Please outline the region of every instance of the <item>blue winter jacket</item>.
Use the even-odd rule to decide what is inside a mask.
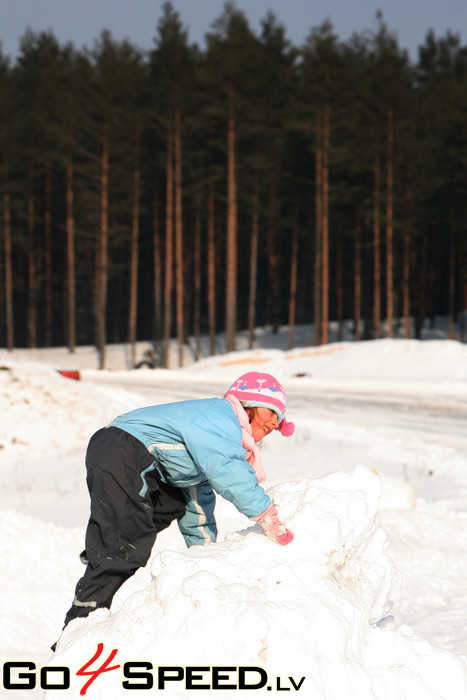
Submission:
[[[158,468],[164,481],[183,489],[187,503],[187,512],[179,521],[179,526],[188,546],[216,540],[217,530],[214,515],[215,491],[235,505],[237,509],[248,517],[257,516],[269,507],[270,499],[259,484],[253,468],[245,459],[246,452],[242,444],[241,427],[232,407],[227,400],[216,398],[183,401],[140,408],[117,417],[111,424],[131,433],[144,444],[156,460],[149,470]],[[145,472],[141,473],[141,494],[146,491]]]

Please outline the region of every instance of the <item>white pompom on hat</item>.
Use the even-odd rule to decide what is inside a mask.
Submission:
[[[289,436],[293,434],[295,427],[293,423],[287,422],[285,418],[286,404],[286,396],[283,388],[277,379],[270,374],[252,371],[244,374],[237,379],[226,392],[226,396],[229,394],[237,398],[245,407],[265,407],[270,409],[277,413],[279,422],[277,429],[285,436]]]

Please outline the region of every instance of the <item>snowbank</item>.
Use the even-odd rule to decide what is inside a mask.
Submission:
[[[89,430],[91,426],[106,424],[113,416],[113,411],[122,409],[124,401],[109,401],[109,394],[103,394],[100,389],[64,378],[50,366],[27,362],[16,362],[11,360],[7,363],[3,361],[0,371],[0,412],[2,416],[0,423],[0,450],[4,459],[29,458],[53,453],[68,446],[75,447],[90,438]]]
[[[440,382],[457,383],[467,384],[467,345],[452,340],[435,340],[427,341],[382,339],[363,343],[344,342],[315,347],[298,348],[285,352],[272,348],[261,348],[251,351],[239,351],[226,354],[221,357],[209,357],[184,370],[192,374],[219,376],[227,372],[240,374],[251,366],[259,370],[262,364],[283,377],[306,379],[325,379],[337,382],[348,381],[366,382],[370,381],[397,382],[425,382],[433,385]]]
[[[167,681],[161,698],[237,698],[242,680],[246,686],[240,697],[269,698],[288,692],[310,700],[466,699],[467,673],[464,615],[467,604],[466,522],[467,480],[465,417],[467,413],[467,347],[450,341],[394,341],[338,344],[286,352],[273,347],[220,355],[176,371],[145,370],[96,372],[87,358],[81,368],[82,382],[60,377],[56,353],[34,363],[0,352],[0,536],[2,544],[0,659],[35,662],[39,687],[39,668],[59,665],[70,669],[70,690],[47,690],[47,698],[77,698],[90,677],[75,675],[103,644],[101,655],[90,666],[99,668],[115,648],[114,670],[101,673],[87,688],[87,698],[125,697],[133,691],[122,686],[125,663],[138,661],[158,691],[158,668],[175,667],[173,673],[186,679]],[[110,612],[101,610],[66,627],[54,656],[48,647],[57,637],[83,567],[79,559],[89,507],[83,460],[86,443],[93,432],[121,412],[147,403],[218,394],[240,373],[253,368],[277,374],[288,389],[290,415],[298,427],[292,439],[271,435],[262,455],[268,475],[267,486],[296,539],[284,549],[265,539],[256,526],[219,497],[216,511],[219,528],[219,543],[187,550],[175,524],[157,537],[150,562],[119,589]],[[0,692],[2,697],[43,698],[40,687]]]
[[[116,612],[97,611],[86,619],[73,622],[65,629],[52,662],[72,669],[70,690],[49,692],[46,697],[77,698],[88,679],[74,675],[103,643],[102,656],[93,668],[105,660],[113,649],[118,649],[112,665],[120,664],[120,668],[101,674],[86,690],[90,698],[126,697],[129,690],[122,687],[122,665],[130,661],[151,662],[155,688],[158,682],[157,667],[183,667],[186,679],[189,667],[207,667],[192,684],[212,686],[212,667],[232,667],[224,684],[238,684],[239,667],[254,667],[246,682],[262,686],[252,692],[255,698],[269,698],[300,683],[302,697],[327,700],[348,698],[389,700],[411,698],[463,700],[467,692],[467,672],[458,658],[433,648],[414,636],[410,628],[382,628],[376,623],[388,614],[399,587],[399,577],[387,552],[387,533],[378,523],[377,513],[381,486],[379,477],[361,465],[351,472],[279,485],[273,488],[273,497],[295,533],[295,541],[284,549],[266,540],[254,526],[229,535],[224,542],[180,551],[168,548],[153,558],[151,569],[152,579],[144,589],[129,596]],[[167,681],[164,698],[192,698],[183,681]],[[238,698],[237,692],[226,689],[213,690],[203,697]]]

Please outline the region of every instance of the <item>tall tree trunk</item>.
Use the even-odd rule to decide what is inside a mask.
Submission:
[[[381,337],[381,269],[380,234],[380,185],[381,177],[379,152],[375,153],[374,168],[374,185],[373,208],[373,336],[376,340]]]
[[[288,324],[289,328],[288,337],[288,349],[292,349],[294,346],[294,336],[296,313],[297,283],[298,251],[298,214],[296,210],[292,235],[291,258],[290,274],[289,297]]]
[[[280,321],[280,283],[279,260],[279,251],[280,245],[278,239],[277,223],[280,217],[280,207],[277,195],[277,191],[276,182],[273,180],[270,185],[269,220],[267,230],[267,245],[266,245],[268,261],[268,283],[267,306],[267,321],[272,325],[274,333],[278,332]]]
[[[135,159],[133,178],[133,197],[132,216],[131,239],[130,268],[130,291],[129,314],[129,341],[131,348],[131,367],[135,367],[136,363],[137,320],[138,304],[138,283],[139,235],[140,188],[141,175],[139,157],[139,148],[140,130],[138,126],[136,134]]]
[[[322,212],[323,206],[322,193],[323,171],[323,122],[322,111],[318,110],[316,118],[316,150],[315,173],[316,184],[315,199],[315,247],[314,270],[314,315],[313,319],[314,327],[314,346],[321,345],[321,297],[322,291],[321,287],[322,265]]]
[[[336,277],[336,301],[337,309],[338,331],[337,338],[338,342],[342,342],[344,337],[344,328],[343,305],[343,250],[342,236],[339,234],[337,242]]]
[[[388,110],[387,133],[387,175],[386,186],[387,190],[386,211],[386,306],[387,328],[387,337],[392,339],[393,335],[394,305],[394,297],[393,274],[394,263],[393,240],[393,187],[394,189],[393,174],[394,144],[394,112],[392,107]]]
[[[229,98],[228,139],[228,160],[227,175],[228,179],[227,190],[227,235],[226,258],[226,319],[225,323],[226,331],[226,352],[235,351],[236,319],[237,291],[237,193],[235,148],[236,138],[236,127],[234,107],[234,97],[233,90],[229,89]]]
[[[208,239],[207,244],[207,266],[208,288],[208,314],[209,336],[209,343],[210,355],[216,355],[216,281],[215,277],[216,265],[215,217],[215,200],[214,183],[210,181],[208,191],[208,212],[207,235]]]
[[[411,241],[409,233],[407,231],[404,233],[403,246],[403,307],[404,329],[404,338],[409,339],[411,334],[410,329],[410,255]]]
[[[173,285],[173,129],[172,124],[169,120],[167,127],[166,181],[166,239],[165,262],[164,306],[164,326],[162,356],[162,367],[167,368],[169,364],[169,350],[170,338],[172,305],[171,300]]]
[[[51,180],[50,163],[46,163],[45,188],[44,196],[45,200],[44,219],[44,237],[45,259],[45,343],[46,347],[52,347],[52,319],[53,315],[52,310],[52,245],[51,223],[52,221],[51,210]]]
[[[459,264],[460,266],[459,273],[459,277],[461,285],[461,304],[460,327],[460,339],[463,343],[467,341],[467,252],[460,256]]]
[[[354,332],[355,340],[359,341],[361,338],[362,297],[362,276],[361,253],[361,220],[360,213],[358,210],[355,225],[354,253],[355,257],[354,264]]]
[[[37,347],[37,295],[38,291],[35,244],[35,208],[33,186],[33,179],[32,166],[30,166],[30,171],[28,197],[28,287],[29,291],[28,298],[28,329],[29,347],[33,348]]]
[[[158,358],[158,364],[161,364],[162,358],[161,350],[162,332],[162,286],[161,288],[162,274],[161,241],[159,219],[159,205],[157,191],[155,187],[153,201],[153,299],[154,307],[153,334],[156,354]]]
[[[437,275],[439,266],[437,256],[433,252],[434,247],[433,240],[437,233],[438,232],[431,231],[431,243],[433,248],[428,245],[427,252],[427,283],[426,288],[427,292],[426,297],[426,312],[431,328],[435,328],[436,312],[436,291],[438,283]]]
[[[3,196],[4,210],[4,242],[5,264],[5,285],[6,339],[8,351],[12,351],[14,347],[13,303],[12,247],[11,234],[11,221],[10,198],[10,193],[5,191]]]
[[[456,339],[455,324],[455,298],[456,276],[456,252],[455,248],[456,244],[455,227],[454,223],[451,222],[451,227],[449,245],[449,325],[448,335],[449,339]]]
[[[177,108],[174,117],[174,130],[175,192],[175,240],[176,274],[176,311],[179,364],[180,368],[183,364],[184,338],[184,316],[183,309],[184,305],[183,258],[183,230],[182,207],[182,168],[181,163],[182,155],[181,132],[181,117],[179,108]]]
[[[324,108],[323,135],[323,173],[322,188],[323,192],[322,201],[322,212],[323,216],[322,231],[322,316],[321,314],[322,327],[321,340],[323,344],[328,344],[329,320],[329,160],[330,138],[330,107],[327,103]]]
[[[407,216],[406,227],[403,238],[403,269],[402,292],[402,310],[404,322],[404,337],[408,340],[411,336],[411,282],[410,277],[412,240],[411,235],[413,228],[412,214],[413,206],[412,187],[409,185],[406,192],[407,208],[408,214]]]
[[[249,349],[253,349],[255,341],[255,316],[256,306],[257,284],[257,269],[258,249],[259,227],[259,214],[258,210],[259,204],[259,190],[257,176],[256,176],[253,194],[252,211],[251,237],[250,250],[249,283],[248,318]]]
[[[74,222],[74,201],[73,178],[74,176],[72,159],[69,156],[66,169],[66,231],[67,253],[67,287],[68,309],[68,346],[71,353],[75,352],[76,342],[76,295],[75,272],[75,245]]]
[[[427,259],[428,237],[427,233],[424,231],[422,238],[420,254],[420,266],[418,278],[419,282],[418,297],[418,310],[415,328],[415,336],[417,339],[421,339],[427,312],[427,301],[426,297],[427,289]]]
[[[99,369],[105,369],[106,335],[107,288],[108,280],[108,201],[109,195],[108,191],[109,179],[109,155],[107,138],[104,138],[103,149],[101,159],[101,197],[100,228],[98,238],[97,254],[96,277],[96,316],[97,338],[97,346],[100,358]]]
[[[4,207],[4,199],[2,196],[2,205],[0,209],[1,210],[2,218],[0,222],[0,279],[2,282],[5,278],[4,264],[5,248],[5,237],[2,233],[4,229],[5,224]],[[6,311],[6,290],[0,281],[0,325],[3,321],[3,312]],[[1,331],[0,334],[0,344],[1,342]]]
[[[198,361],[201,357],[201,266],[201,195],[196,196],[195,211],[194,234],[193,266],[194,264],[194,304],[193,323],[195,343],[195,359]]]

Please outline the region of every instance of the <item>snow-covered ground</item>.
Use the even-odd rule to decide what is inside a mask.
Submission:
[[[32,662],[36,689],[0,690],[2,697],[35,698],[42,696],[39,668],[58,665],[70,670],[70,689],[46,689],[46,698],[107,698],[126,697],[133,692],[121,682],[155,684],[151,692],[168,699],[273,698],[288,693],[309,700],[426,700],[465,700],[467,693],[467,345],[447,340],[346,342],[287,351],[269,338],[260,349],[215,356],[176,370],[127,370],[128,348],[109,348],[109,371],[98,372],[93,348],[81,348],[71,356],[66,350],[0,352],[0,531],[2,550],[0,653],[5,680],[5,661]],[[278,376],[288,394],[288,418],[297,424],[292,439],[273,434],[264,441],[263,458],[268,477],[265,484],[296,539],[284,548],[266,540],[257,527],[219,497],[216,511],[220,533],[218,544],[186,549],[175,524],[157,538],[150,562],[119,590],[110,611],[100,610],[67,626],[53,655],[48,647],[58,636],[83,566],[79,560],[89,508],[85,482],[84,454],[89,436],[119,413],[145,404],[222,394],[235,378],[251,368]],[[96,670],[118,649],[109,666],[120,666],[93,677],[75,675],[102,648],[102,653],[89,667]],[[44,672],[42,684],[63,685],[63,673]],[[12,683],[27,684],[25,669],[12,668]],[[80,382],[62,377],[56,369],[79,369]],[[136,668],[123,665],[140,661],[147,678],[129,678]]]

